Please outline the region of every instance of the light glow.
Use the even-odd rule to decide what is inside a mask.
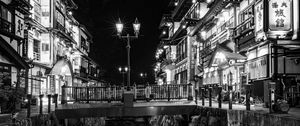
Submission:
[[[120,17],[118,23],[116,23],[116,26],[118,34],[121,34],[123,29],[123,25],[120,19]]]
[[[215,58],[217,58],[221,60],[222,61],[226,60],[226,55],[225,57],[224,53],[221,52],[217,52]]]
[[[139,23],[137,17],[135,21],[133,24],[133,28],[136,36],[140,33],[139,32],[141,24]]]
[[[203,31],[200,33],[202,38],[205,38],[206,36],[206,31]]]

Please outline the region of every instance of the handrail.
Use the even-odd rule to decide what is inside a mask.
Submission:
[[[64,85],[63,87],[62,85],[62,103],[73,102],[85,102],[89,103],[91,101],[105,101],[109,102],[114,101],[122,101],[123,99],[123,95],[125,91],[125,87],[121,86],[88,86],[84,87],[68,86]],[[137,100],[146,100],[151,99],[156,100],[160,99],[160,100],[164,99],[170,101],[168,100],[179,99],[186,99],[192,96],[192,84],[166,84],[164,85],[151,85],[137,86],[135,85],[131,86],[131,88],[134,94],[134,99]]]

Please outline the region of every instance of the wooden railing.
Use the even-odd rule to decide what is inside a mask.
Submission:
[[[13,35],[14,31],[14,24],[10,22],[7,21],[7,20],[0,18],[0,30],[3,31],[10,33],[12,33]]]
[[[88,103],[91,101],[108,101],[106,102],[117,101],[122,102],[123,98],[123,95],[126,88],[121,86],[113,86],[91,87],[80,87],[66,86],[62,86],[62,96],[66,103],[67,102],[84,102]],[[192,100],[192,91],[193,89],[192,84],[170,84],[166,85],[153,85],[131,86],[134,96],[134,100],[143,100],[147,101],[152,100],[169,100],[167,101],[178,99],[185,99]]]

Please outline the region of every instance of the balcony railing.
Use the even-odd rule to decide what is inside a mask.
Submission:
[[[5,32],[14,34],[14,24],[12,23],[7,21],[7,20],[0,18],[0,30]]]
[[[253,16],[249,18],[244,21],[237,26],[236,27],[234,31],[234,34],[236,38],[241,36],[242,35],[243,35],[249,32],[249,31],[254,29],[254,18]]]
[[[234,37],[237,41],[237,44],[239,49],[243,48],[247,48],[247,44],[248,46],[249,42],[251,42],[250,40],[254,38],[254,24],[255,26],[254,22],[254,18],[253,16],[249,18],[243,22],[234,29]]]

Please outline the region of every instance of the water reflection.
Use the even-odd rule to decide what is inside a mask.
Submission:
[[[121,117],[101,117],[89,118],[73,119],[73,121],[70,120],[68,121],[70,126],[188,126],[189,123],[187,117],[180,115],[157,115],[159,116],[145,117],[125,117],[127,118]]]

